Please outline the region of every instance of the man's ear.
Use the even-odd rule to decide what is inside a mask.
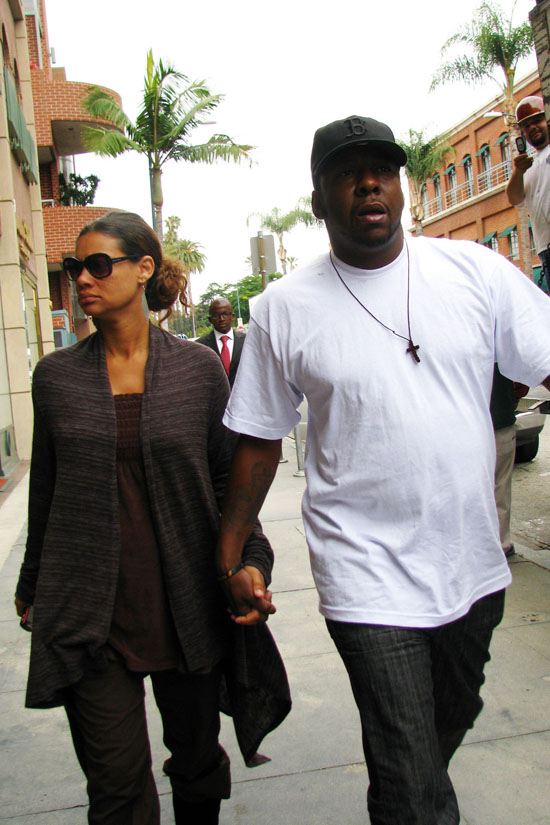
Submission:
[[[312,211],[315,217],[322,221],[326,217],[326,213],[322,197],[318,190],[313,190],[312,195]]]

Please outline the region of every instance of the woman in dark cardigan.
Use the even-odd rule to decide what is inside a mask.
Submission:
[[[160,819],[145,719],[143,678],[150,673],[170,755],[163,768],[171,778],[176,823],[217,823],[220,801],[230,794],[229,759],[218,742],[221,665],[230,653],[233,630],[215,572],[214,554],[222,496],[234,444],[233,437],[220,423],[230,390],[220,360],[209,349],[176,338],[149,323],[141,305],[144,291],[150,310],[168,309],[179,296],[185,305],[185,277],[178,261],[164,258],[157,236],[138,215],[112,212],[84,228],[77,241],[75,257],[64,260],[64,270],[76,284],[80,305],[94,320],[99,331],[74,346],[45,356],[36,367],[33,382],[35,421],[30,487],[28,544],[15,596],[18,615],[34,604],[32,646],[26,705],[32,707],[66,706],[76,752],[88,780],[89,822],[98,825],[156,825]],[[267,589],[273,559],[269,544],[258,528],[249,539],[244,569],[234,573],[248,579],[256,597],[258,622],[265,621],[273,609]]]

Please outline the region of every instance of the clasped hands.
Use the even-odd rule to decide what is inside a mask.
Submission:
[[[276,612],[276,608],[272,603],[272,593],[266,589],[263,575],[256,567],[245,565],[240,571],[224,581],[222,585],[229,604],[228,610],[233,621],[241,625],[251,625],[267,621],[270,615]]]

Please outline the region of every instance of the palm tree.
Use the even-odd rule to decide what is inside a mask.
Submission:
[[[163,241],[163,247],[168,254],[178,259],[182,264],[188,279],[188,302],[191,314],[192,336],[196,337],[196,331],[195,308],[192,298],[191,279],[191,273],[196,272],[202,272],[205,267],[207,257],[202,250],[202,245],[198,243],[185,239],[179,239],[178,233],[181,222],[181,218],[174,216],[167,217],[167,231]]]
[[[514,91],[515,73],[519,61],[533,52],[533,33],[528,20],[517,26],[513,26],[512,21],[515,4],[508,19],[499,7],[486,0],[474,14],[472,21],[446,41],[442,48],[442,54],[452,47],[463,43],[469,51],[442,65],[433,77],[430,90],[444,83],[458,81],[469,83],[476,83],[491,79],[500,85],[504,99],[503,110],[506,124],[517,134],[521,134],[514,117]],[[521,247],[524,272],[532,278],[532,268],[527,209],[524,205],[518,208]],[[500,82],[495,75],[500,75]]]
[[[270,213],[264,214],[252,213],[254,214],[249,216],[248,223],[252,217],[259,217],[260,221],[261,227],[270,231],[277,235],[279,242],[278,253],[281,265],[284,276],[287,272],[287,252],[283,242],[285,233],[291,231],[296,225],[301,224],[308,226],[323,224],[313,214],[311,210],[311,197],[303,197],[298,202],[297,207],[284,214],[279,208],[274,207]]]
[[[400,145],[407,154],[407,161],[405,169],[409,184],[411,199],[410,209],[415,228],[415,233],[420,236],[423,232],[422,225],[425,216],[422,198],[422,186],[429,177],[433,176],[436,171],[445,161],[446,156],[454,151],[453,147],[438,136],[430,139],[426,139],[423,131],[416,131],[409,129],[409,142],[398,141]]]
[[[134,123],[108,92],[98,87],[90,87],[83,101],[84,106],[93,116],[111,122],[112,128],[97,126],[83,128],[83,138],[86,148],[103,156],[115,157],[127,151],[135,151],[148,157],[154,228],[162,239],[162,213],[163,197],[161,179],[164,164],[169,160],[207,163],[211,164],[218,159],[237,162],[248,158],[252,146],[236,144],[228,135],[215,134],[206,143],[194,145],[190,141],[193,130],[205,123],[204,118],[218,106],[223,95],[211,94],[203,81],[191,81],[172,66],[160,60],[155,63],[151,49],[147,55],[147,63],[141,107]]]

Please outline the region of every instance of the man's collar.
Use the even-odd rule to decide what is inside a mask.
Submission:
[[[234,339],[234,332],[233,328],[229,328],[231,329],[226,333],[219,332],[218,330],[214,329],[213,330],[217,341],[219,341],[220,340],[222,336],[226,336],[231,339]]]

